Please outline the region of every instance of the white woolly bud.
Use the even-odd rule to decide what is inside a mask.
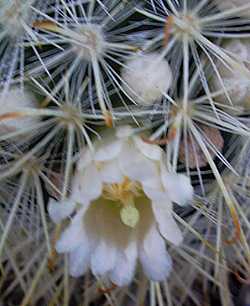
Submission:
[[[127,61],[126,66],[122,71],[122,77],[126,84],[124,87],[126,91],[133,100],[137,103],[141,105],[148,106],[161,99],[163,95],[167,92],[171,84],[172,80],[172,73],[168,62],[160,57],[161,55],[157,53],[152,53],[144,55],[139,54],[135,56]]]
[[[247,75],[243,73],[238,69],[231,70],[226,67],[222,64],[219,64],[218,70],[225,87],[234,106],[239,106],[250,107],[250,79]],[[224,49],[230,53],[235,55],[239,61],[248,69],[250,74],[250,64],[247,62],[250,61],[250,40],[243,40],[235,39],[237,40],[232,40],[225,45]],[[215,91],[220,91],[222,88],[221,83],[217,77],[212,79],[212,85]],[[219,97],[219,101],[228,105],[230,103],[228,98],[225,93]]]
[[[223,11],[230,9],[237,8],[237,9],[241,7],[242,6],[247,6],[245,5],[249,4],[249,0],[216,0],[217,5],[220,10]],[[237,16],[244,16],[249,17],[250,15],[250,5],[248,9],[245,9],[236,13]]]
[[[1,135],[7,132],[14,132],[21,129],[25,129],[34,125],[38,121],[38,117],[30,117],[26,116],[21,112],[26,108],[36,108],[37,104],[36,99],[28,92],[22,90],[18,88],[12,88],[5,94],[3,96],[0,100],[0,135]]]

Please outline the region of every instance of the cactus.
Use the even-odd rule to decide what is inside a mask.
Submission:
[[[250,5],[247,0],[142,0],[138,1],[120,0],[1,0],[0,6],[0,305],[36,306],[41,305],[137,305],[186,305],[247,305],[250,274],[249,170],[250,142],[249,97],[250,84],[249,45]]]

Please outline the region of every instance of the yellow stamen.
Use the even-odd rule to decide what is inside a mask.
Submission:
[[[128,177],[124,177],[124,179],[121,183],[105,184],[104,183],[103,194],[104,198],[114,201],[116,201],[127,202],[128,198],[135,196],[139,196],[139,191],[141,188],[138,182],[132,182]]]

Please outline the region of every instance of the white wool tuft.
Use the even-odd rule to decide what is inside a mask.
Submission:
[[[18,88],[13,88],[1,97],[0,93],[0,116],[10,113],[21,112],[25,108],[37,108],[37,102],[34,96],[28,92],[24,90],[24,91]],[[0,135],[7,132],[14,132],[20,129],[25,129],[32,126],[39,120],[38,117],[34,117],[22,116],[14,118],[14,115],[13,118],[6,118],[0,121]]]
[[[237,9],[242,6],[246,7],[245,6],[248,4],[249,4],[249,0],[216,0],[217,5],[220,10],[223,11],[231,9]],[[250,5],[249,8],[245,9],[241,9],[243,10],[237,13],[238,16],[242,16],[249,17],[250,15]]]
[[[238,69],[230,70],[221,63],[218,68],[219,73],[221,78],[234,106],[239,106],[249,108],[250,90],[250,82],[249,78],[246,74],[241,72],[239,68]],[[224,49],[231,54],[233,54],[245,67],[250,72],[250,64],[248,63],[250,59],[250,40],[241,40],[237,39],[235,40],[231,40],[224,45]],[[217,77],[213,77],[211,81],[214,91],[221,91],[221,83]],[[229,105],[229,101],[226,94],[222,94],[216,99],[220,102]]]
[[[172,80],[172,73],[168,62],[160,57],[161,55],[157,53],[151,53],[145,55],[139,54],[132,58],[127,61],[126,66],[122,71],[122,77],[126,84],[124,88],[126,91],[135,102],[141,105],[148,106],[161,99],[164,93],[166,93],[170,87]]]
[[[32,9],[31,9],[33,2],[34,4],[35,0],[27,0],[19,1],[13,0],[9,0],[7,1],[0,1],[0,23],[7,35],[12,38],[18,38],[22,35],[24,34],[25,30],[23,24],[24,23],[29,25]]]

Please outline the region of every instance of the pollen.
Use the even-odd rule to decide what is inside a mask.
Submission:
[[[124,177],[123,181],[120,183],[108,184],[104,184],[103,191],[103,197],[106,199],[113,201],[119,201],[123,203],[126,203],[129,198],[134,197],[139,197],[141,188],[140,184],[136,182],[131,181],[128,177]]]

